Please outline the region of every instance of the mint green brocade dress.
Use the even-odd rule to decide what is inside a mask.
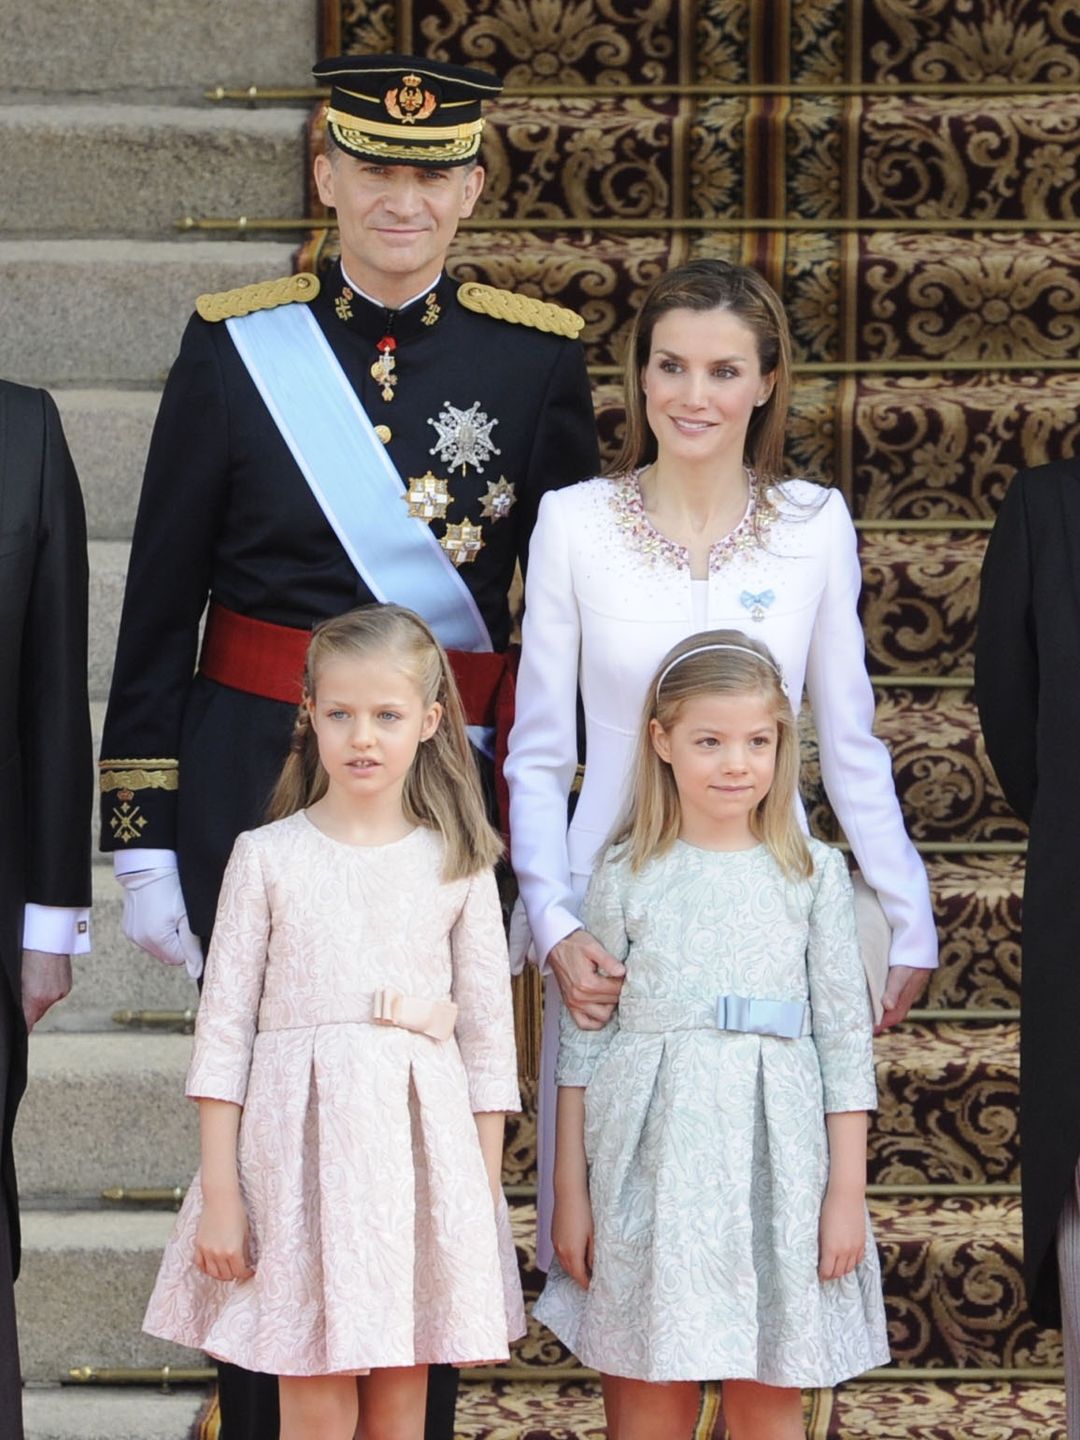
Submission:
[[[555,1262],[534,1313],[586,1364],[607,1373],[652,1381],[746,1379],[784,1387],[827,1387],[889,1360],[879,1266],[868,1218],[866,1254],[854,1272],[836,1281],[818,1281],[819,1217],[829,1173],[825,1113],[870,1110],[877,1106],[869,1003],[856,941],[851,887],[842,853],[811,840],[814,874],[808,881],[787,881],[766,846],[738,852],[707,851],[682,842],[635,873],[610,849],[592,877],[582,923],[628,968],[619,1010],[602,1031],[583,1031],[563,1012],[556,1083],[586,1087],[585,1139],[595,1231],[594,1269],[588,1290],[581,1289]],[[718,996],[810,1002],[812,1033],[796,1039],[718,1029],[707,1019]]]

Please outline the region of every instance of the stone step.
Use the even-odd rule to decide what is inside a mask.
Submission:
[[[1024,94],[1022,78],[1012,93],[947,96],[796,97],[764,116],[758,103],[736,95],[701,99],[691,125],[689,196],[692,214],[743,213],[746,202],[742,158],[732,141],[751,123],[763,150],[770,142],[787,155],[787,215],[825,220],[848,213],[881,223],[954,218],[1028,220],[1034,227],[1043,218],[1072,218],[1076,213],[1076,194],[1060,137],[1075,135],[1080,111],[1080,96]],[[849,178],[837,174],[841,153]]]
[[[90,581],[89,604],[89,662],[88,669],[90,696],[97,700],[107,700],[115,655],[117,634],[121,612],[130,546],[128,541],[99,540],[89,542]]]
[[[140,950],[122,935],[123,892],[114,877],[111,857],[103,857],[93,866],[92,952],[76,958],[73,966],[73,989],[66,999],[51,1009],[36,1028],[36,1033],[114,1031],[113,1013],[121,1010],[180,1011],[197,1007],[198,991],[182,967],[167,966]]]
[[[97,1197],[105,1188],[170,1188],[188,1183],[198,1164],[198,1108],[184,1097],[184,1084],[192,1044],[189,1036],[166,1034],[43,1034],[31,1035],[28,1086],[16,1123],[15,1144],[20,1191],[24,1199]]]
[[[307,113],[302,109],[241,110],[237,108],[67,103],[46,106],[0,106],[0,189],[13,199],[5,210],[4,231],[7,236],[109,236],[174,238],[176,221],[187,216],[284,216],[302,214],[305,194],[304,139]]]
[[[23,1396],[24,1423],[26,1440],[189,1440],[194,1422],[205,1402],[204,1390],[199,1387],[186,1387],[173,1393],[164,1393],[156,1389],[76,1386],[63,1388],[28,1389]]]
[[[162,1249],[175,1221],[171,1212],[61,1212],[23,1209],[23,1262],[16,1294],[23,1375],[27,1381],[54,1384],[76,1367],[87,1365],[98,1368],[189,1367],[207,1364],[201,1353],[142,1335],[141,1321],[158,1270]]]
[[[145,5],[141,0],[94,0],[92,23],[72,24],[72,12],[64,0],[40,0],[33,5],[10,6],[5,15],[5,42],[0,51],[0,91],[25,99],[35,95],[123,94],[152,92],[160,96],[200,97],[204,88],[218,82],[233,86],[253,83],[301,85],[311,84],[310,66],[317,54],[317,13],[310,0],[276,0],[271,7],[257,0],[186,0],[182,6]]]
[[[160,391],[59,389],[53,391],[79,478],[87,514],[88,533],[91,539],[117,539],[131,536],[151,432],[160,401]]]
[[[953,674],[973,671],[980,571],[987,540],[986,533],[905,533],[901,531],[863,531],[858,539],[863,578],[860,615],[866,636],[868,666],[872,674]]]
[[[8,316],[19,316],[19,323],[0,327],[0,374],[22,383],[72,386],[159,385],[173,362],[185,324],[198,294],[288,274],[292,267],[292,246],[270,241],[219,242],[191,239],[151,241],[127,240],[6,240],[0,241],[0,287]]]
[[[803,1408],[806,1432],[817,1440],[849,1440],[855,1436],[872,1436],[876,1440],[1012,1440],[1066,1440],[1064,1392],[1059,1380],[909,1380],[898,1369],[888,1381],[849,1382],[832,1391],[804,1391]],[[470,1380],[468,1371],[463,1374],[458,1409],[458,1430],[463,1439],[557,1436],[559,1440],[599,1440],[607,1434],[599,1380],[584,1374],[559,1382],[538,1378],[507,1383]],[[710,1414],[717,1413],[717,1428],[708,1433],[708,1440],[727,1440],[717,1398],[708,1400]]]
[[[910,1023],[875,1040],[878,1109],[872,1120],[869,1147],[869,1178],[875,1184],[952,1184],[1017,1183],[1020,1177],[1019,1104],[1019,1026],[1015,1021],[961,1025],[943,1021],[935,1024]]]
[[[940,967],[931,980],[925,1003],[929,1007],[994,1009],[1017,1008],[1020,1004],[1021,941],[1021,904],[1025,857],[1021,854],[989,854],[964,857],[927,857],[927,867],[939,937]]]
[[[971,689],[900,688],[877,688],[874,730],[891,754],[894,782],[910,838],[925,845],[967,843],[976,847],[987,842],[1023,843],[1027,838],[1026,826],[1009,810],[987,757]],[[805,708],[800,719],[800,735],[803,745],[803,768],[800,786],[814,832],[831,841],[840,836],[822,781],[812,714]]]

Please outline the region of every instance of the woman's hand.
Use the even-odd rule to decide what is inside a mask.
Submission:
[[[581,929],[572,932],[551,948],[546,962],[556,977],[564,1003],[581,1029],[601,1029],[610,1018],[620,996],[625,969],[587,930]]]
[[[255,1273],[250,1261],[250,1241],[248,1219],[240,1192],[236,1190],[233,1194],[210,1198],[205,1197],[195,1239],[195,1265],[208,1276],[223,1281],[248,1279]]]
[[[565,1272],[584,1289],[588,1289],[593,1265],[594,1232],[592,1211],[587,1186],[572,1186],[556,1191],[552,1229],[552,1239],[555,1252]]]
[[[866,1241],[865,1203],[863,1187],[835,1186],[829,1184],[822,1206],[819,1228],[819,1280],[826,1281],[840,1278],[855,1269],[864,1256]]]

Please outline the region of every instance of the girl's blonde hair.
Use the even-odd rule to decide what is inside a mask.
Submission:
[[[796,799],[800,765],[798,730],[790,701],[782,686],[780,671],[768,648],[737,630],[718,630],[692,635],[668,651],[653,677],[645,701],[638,740],[629,802],[608,843],[624,845],[633,870],[639,870],[649,859],[667,852],[677,839],[681,821],[679,797],[671,766],[656,753],[649,730],[654,719],[664,731],[670,731],[687,702],[700,697],[722,695],[760,695],[775,717],[778,733],[775,773],[771,787],[750,818],[751,832],[767,846],[786,876],[793,879],[806,878],[814,873],[810,850],[796,816]]]
[[[443,712],[435,734],[420,744],[404,785],[403,810],[408,821],[438,831],[444,843],[443,879],[452,880],[467,877],[492,867],[503,853],[502,841],[489,823],[477,771],[468,740],[463,706],[446,653],[426,623],[412,611],[393,604],[365,606],[323,623],[315,629],[308,649],[303,682],[303,698],[297,714],[289,755],[271,797],[267,818],[275,821],[312,805],[327,792],[328,778],[319,758],[317,738],[307,705],[316,695],[320,671],[327,661],[384,655],[415,685],[425,709],[440,703]]]
[[[608,473],[615,476],[626,475],[657,459],[657,443],[646,417],[641,375],[651,355],[653,330],[658,320],[674,309],[729,311],[754,334],[761,374],[775,376],[770,397],[752,412],[745,442],[745,461],[767,485],[784,477],[784,447],[790,398],[792,357],[789,327],[781,299],[756,269],[716,259],[698,258],[660,276],[647,293],[630,329],[624,376],[625,429],[623,444]]]

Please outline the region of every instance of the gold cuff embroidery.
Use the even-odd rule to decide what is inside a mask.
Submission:
[[[106,794],[119,790],[133,791],[150,789],[173,791],[178,790],[178,761],[171,759],[139,759],[103,760],[99,763],[101,793]]]

